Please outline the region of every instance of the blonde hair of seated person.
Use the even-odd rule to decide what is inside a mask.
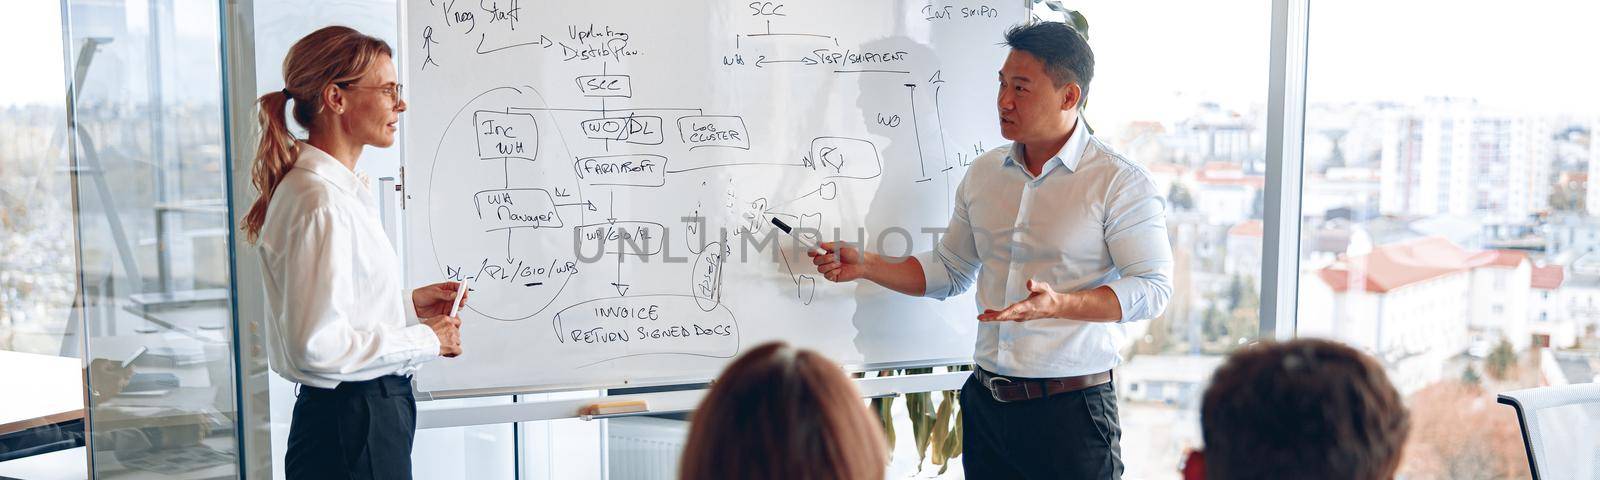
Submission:
[[[834,362],[811,350],[794,348],[782,342],[762,344],[741,356],[721,374],[695,412],[680,467],[681,480],[738,479],[883,479],[888,459],[888,445],[875,416],[869,411],[855,386]]]

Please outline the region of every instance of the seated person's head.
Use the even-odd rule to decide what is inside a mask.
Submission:
[[[679,473],[683,480],[722,479],[882,479],[888,462],[887,443],[874,416],[870,413],[855,387],[836,363],[810,350],[793,348],[783,343],[767,343],[748,351],[722,372],[694,414]]]
[[[1264,343],[1235,352],[1214,374],[1202,402],[1201,419],[1204,441],[1203,465],[1207,479],[1261,479],[1270,478],[1375,480],[1392,478],[1399,465],[1410,424],[1400,396],[1376,360],[1346,345],[1324,340],[1305,339],[1282,343]]]

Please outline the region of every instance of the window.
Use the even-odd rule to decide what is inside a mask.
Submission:
[[[73,217],[73,188],[66,149],[67,113],[63,88],[60,7],[56,2],[23,2],[8,6],[7,14],[0,17],[0,44],[31,47],[7,49],[6,62],[11,70],[35,73],[0,75],[0,373],[0,424],[45,419],[29,429],[0,429],[0,477],[28,478],[44,471],[61,476],[87,477],[82,414],[82,338],[73,322],[78,262],[74,251],[75,225],[65,220]],[[24,450],[38,453],[19,458]]]
[[[78,358],[77,347],[64,342],[75,285],[74,224],[59,220],[73,216],[71,176],[67,175],[65,95],[61,87],[62,53],[58,40],[51,48],[14,49],[14,67],[41,73],[37,75],[8,75],[0,81],[0,351]],[[23,5],[23,10],[0,19],[0,42],[17,46],[38,38],[59,39],[61,34],[59,5],[35,2]]]
[[[1310,15],[1298,315],[1298,334],[1336,338],[1368,351],[1382,361],[1413,412],[1414,427],[1399,477],[1448,478],[1468,469],[1499,477],[1529,475],[1514,415],[1494,408],[1494,392],[1539,385],[1534,338],[1563,349],[1594,313],[1593,300],[1549,301],[1552,293],[1580,294],[1600,282],[1600,259],[1588,253],[1600,203],[1579,199],[1592,183],[1600,160],[1594,134],[1600,133],[1600,98],[1589,86],[1600,80],[1600,67],[1562,55],[1562,45],[1591,45],[1600,40],[1580,19],[1597,12],[1593,3],[1573,0],[1509,6],[1432,0],[1404,3],[1357,1],[1316,1]],[[1391,331],[1427,324],[1415,343],[1395,344]],[[1412,312],[1399,318],[1380,315],[1392,311]],[[1480,26],[1499,25],[1492,34]]]
[[[1175,478],[1184,450],[1201,446],[1198,417],[1199,401],[1213,371],[1230,351],[1257,338],[1263,231],[1262,206],[1265,177],[1265,115],[1270,3],[1264,0],[1217,5],[1178,1],[1129,2],[1094,0],[1065,3],[1086,16],[1096,61],[1085,117],[1097,137],[1133,161],[1147,168],[1168,200],[1167,226],[1174,254],[1173,295],[1163,317],[1129,324],[1124,363],[1117,372],[1123,453],[1129,478]],[[1172,38],[1205,39],[1201,41],[1167,41]]]

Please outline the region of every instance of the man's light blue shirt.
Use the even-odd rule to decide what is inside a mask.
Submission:
[[[1028,297],[1027,280],[1047,281],[1057,292],[1074,292],[1109,286],[1121,304],[1122,318],[1113,324],[1051,317],[1021,322],[983,322],[978,328],[974,357],[977,365],[998,374],[1023,377],[1057,377],[1083,375],[1109,370],[1122,361],[1118,350],[1125,338],[1123,322],[1154,318],[1162,313],[1171,295],[1172,254],[1165,222],[1166,205],[1147,170],[1116,153],[1078,126],[1060,152],[1046,162],[1037,177],[1027,171],[1020,143],[999,147],[976,158],[957,189],[949,228],[932,251],[915,254],[924,269],[927,296],[942,299],[962,293],[976,283],[979,309],[1000,309]]]

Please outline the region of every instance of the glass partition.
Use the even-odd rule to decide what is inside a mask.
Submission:
[[[231,266],[226,188],[217,3],[198,0],[71,0],[64,2],[63,17],[71,93],[69,118],[72,123],[70,174],[76,205],[72,217],[77,230],[82,334],[86,336],[88,422],[91,474],[101,478],[207,478],[237,476],[230,290]]]

